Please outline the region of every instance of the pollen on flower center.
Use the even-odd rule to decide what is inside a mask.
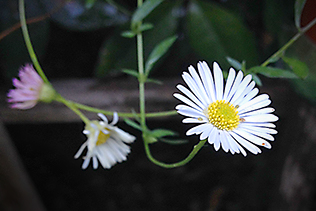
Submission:
[[[207,109],[208,119],[209,117],[209,122],[219,129],[222,130],[230,131],[234,129],[239,125],[240,119],[238,113],[237,108],[232,105],[231,103],[227,102],[224,101],[226,100],[217,100],[209,105]]]
[[[101,131],[100,132],[97,139],[96,146],[100,145],[105,143],[110,136],[110,133],[106,134]]]

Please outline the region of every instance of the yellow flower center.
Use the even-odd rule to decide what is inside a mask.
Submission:
[[[100,145],[105,143],[110,136],[109,132],[108,134],[106,134],[101,131],[100,132],[97,139],[96,146]]]
[[[231,104],[229,102],[225,102],[225,100],[217,100],[217,101],[210,104],[207,109],[208,119],[209,117],[209,122],[219,129],[222,130],[230,131],[236,128],[239,124],[241,120],[240,120],[237,109],[239,107],[235,107]]]

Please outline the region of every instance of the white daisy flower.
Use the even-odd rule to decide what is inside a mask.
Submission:
[[[259,91],[256,87],[251,75],[243,76],[243,71],[238,71],[237,76],[234,69],[230,68],[227,80],[224,89],[224,81],[222,71],[216,62],[213,63],[213,77],[209,68],[206,62],[198,62],[198,73],[193,66],[188,67],[189,72],[183,72],[182,76],[189,89],[180,84],[176,86],[184,95],[176,93],[173,96],[182,101],[186,105],[177,105],[176,108],[178,113],[187,117],[183,119],[183,123],[198,123],[199,125],[187,130],[186,135],[200,135],[200,140],[207,139],[210,144],[212,144],[217,152],[221,146],[225,152],[229,151],[233,154],[241,152],[246,157],[246,149],[255,154],[262,153],[258,146],[262,146],[269,149],[272,147],[268,141],[274,141],[272,134],[276,134],[275,126],[272,122],[278,121],[278,117],[273,114],[274,109],[268,106],[271,102],[267,94],[261,94],[257,96]]]
[[[84,159],[82,166],[83,169],[86,169],[90,162],[91,157],[92,158],[93,166],[94,170],[98,168],[98,159],[102,166],[107,169],[111,168],[115,163],[120,162],[127,160],[127,154],[130,153],[130,147],[124,143],[132,143],[135,139],[135,137],[124,131],[115,126],[119,119],[116,111],[113,116],[113,121],[109,125],[107,118],[103,114],[99,113],[98,116],[104,121],[99,121],[95,120],[90,122],[90,124],[86,125],[85,129],[83,132],[88,138],[86,142],[82,145],[74,157],[76,159],[82,154],[83,150],[87,147],[87,153]]]

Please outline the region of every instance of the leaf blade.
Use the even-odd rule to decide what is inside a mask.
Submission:
[[[154,64],[168,51],[168,50],[175,41],[176,41],[177,37],[178,36],[173,36],[168,38],[167,38],[162,41],[153,49],[148,58],[145,64],[145,73],[147,77]]]
[[[306,2],[306,0],[296,0],[295,3],[294,9],[295,23],[296,28],[300,31],[301,29],[301,16],[304,6]]]
[[[153,10],[164,0],[148,0],[144,2],[141,7],[138,8],[135,12],[132,17],[131,23],[132,25],[132,30],[136,24],[137,23],[141,21]]]
[[[290,79],[297,78],[296,74],[290,71],[278,68],[270,67],[269,67],[256,66],[249,69],[248,72],[258,74],[258,73],[263,75],[267,77],[274,78],[288,78]]]
[[[287,57],[283,56],[282,59],[285,63],[287,63],[296,75],[301,78],[304,79],[306,78],[309,72],[309,68],[308,67],[305,63],[294,58]]]

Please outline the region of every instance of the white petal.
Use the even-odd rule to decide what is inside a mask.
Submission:
[[[247,140],[251,142],[260,146],[263,146],[269,149],[271,148],[271,147],[270,143],[265,140],[250,133],[246,132],[241,129],[237,128],[239,129],[234,130],[234,132]]]
[[[238,148],[241,148],[238,144],[231,136],[229,132],[225,131],[223,131],[225,134],[227,141],[228,142],[230,147],[230,151],[233,152],[240,153],[240,149]]]
[[[253,80],[245,89],[241,94],[240,97],[233,102],[234,105],[240,105],[242,101],[243,103],[244,101],[244,100],[249,93],[250,95],[250,92],[254,89],[255,85],[255,83]]]
[[[86,169],[88,166],[90,162],[90,157],[86,157],[84,160],[83,164],[82,165],[82,169]]]
[[[243,76],[243,75],[242,71],[239,71],[236,77],[233,85],[232,86],[227,98],[228,101],[230,102],[231,99],[237,90],[242,80]]]
[[[219,139],[221,143],[222,147],[225,152],[229,152],[227,151],[231,148],[230,147],[225,135],[222,130],[219,130]]]
[[[207,96],[208,100],[209,103],[214,101],[215,100],[214,93],[215,92],[212,93],[211,91],[212,87],[214,92],[214,85],[213,84],[209,84],[209,81],[206,79],[211,76],[207,75],[207,71],[206,70],[205,71],[203,66],[204,66],[202,62],[200,62],[197,64],[200,77],[201,77],[203,86]]]
[[[204,128],[209,126],[209,124],[201,124],[203,125],[199,125],[192,128],[187,131],[186,134],[187,136],[195,134],[197,134],[197,135],[201,133],[206,129]]]
[[[132,143],[136,138],[136,137],[128,133],[117,127],[114,128],[115,133],[113,133],[113,136],[117,136],[118,139],[126,143]]]
[[[239,151],[245,156],[247,156],[247,154],[243,147],[240,145],[239,144],[233,137],[231,134],[231,132],[226,132],[230,135],[226,137],[228,137],[228,140],[231,146],[236,145],[233,147],[237,147],[238,149],[239,150],[235,149],[235,150],[238,154],[239,152]]]
[[[235,70],[232,68],[230,68],[226,83],[224,93],[223,100],[228,101],[230,101],[227,98],[229,93],[230,93],[232,85],[236,75]]]
[[[261,150],[256,146],[246,140],[240,136],[235,133],[236,132],[232,132],[230,133],[234,139],[248,150],[254,154],[262,153],[261,152]]]
[[[200,107],[203,108],[205,107],[200,100],[195,97],[189,90],[180,84],[176,86],[178,87],[177,88],[189,98],[189,99]]]
[[[237,109],[239,113],[243,111],[245,109],[247,109],[249,112],[249,108],[259,103],[269,101],[269,96],[266,94],[262,94],[258,96],[247,102],[243,104]]]
[[[104,114],[100,113],[96,114],[107,124],[108,124],[108,120]]]
[[[215,127],[211,124],[203,124],[207,126],[203,128],[205,129],[204,130],[200,136],[200,140],[204,140],[209,137],[209,136],[211,132],[214,128]]]
[[[97,156],[93,156],[92,158],[93,160],[92,164],[93,162],[93,168],[96,169],[98,168],[98,161],[96,157]]]
[[[260,126],[259,126],[255,124],[249,124],[243,123],[238,126],[241,127],[251,131],[255,131],[263,133],[271,134],[275,134],[279,133],[277,131],[273,129]]]
[[[241,124],[246,124],[252,126],[260,127],[275,128],[276,126],[272,123],[263,122],[257,123],[248,122],[244,122]]]
[[[265,114],[261,115],[251,116],[243,117],[245,120],[245,122],[274,122],[278,120],[279,118],[276,116],[272,114]]]
[[[238,88],[231,101],[229,101],[233,104],[235,104],[235,103],[239,98],[243,98],[242,94],[245,90],[250,82],[252,77],[250,76],[252,75],[247,75],[243,80],[238,87]]]
[[[185,116],[192,117],[197,117],[195,118],[203,117],[201,118],[205,117],[205,114],[203,112],[199,111],[196,110],[188,106],[184,105],[177,105],[176,108],[178,113]]]
[[[111,123],[111,125],[114,125],[118,122],[119,118],[117,112],[114,112],[113,115],[113,119]]]
[[[190,106],[196,109],[197,110],[204,110],[190,100],[182,95],[181,95],[177,93],[176,93],[174,94],[173,95],[173,96],[180,100],[184,103],[185,103]]]
[[[76,159],[80,156],[87,145],[87,141],[84,143],[83,143],[77,152],[74,156],[75,160]]]
[[[200,90],[192,78],[189,74],[190,73],[184,72],[183,71],[183,76],[182,74],[183,79],[190,89],[198,99],[202,102],[203,106],[207,106],[208,105],[207,101],[208,100],[204,98]]]
[[[209,135],[208,140],[209,143],[212,144],[214,144],[217,140],[219,143],[218,137],[217,133],[218,135],[218,129],[214,127],[214,128]]]
[[[259,92],[258,88],[255,88],[251,90],[245,97],[241,99],[241,101],[235,103],[238,104],[240,106],[242,106],[247,103],[255,97]]]
[[[222,71],[219,66],[215,61],[213,64],[213,69],[215,85],[216,97],[217,100],[222,100],[223,96],[223,76]]]
[[[252,116],[264,114],[268,114],[274,112],[275,110],[275,109],[271,107],[266,107],[268,108],[265,108],[257,110],[252,111],[244,114],[244,116]]]
[[[244,130],[244,131],[259,137],[266,139],[270,141],[274,141],[274,137],[271,135],[267,133],[263,132],[263,130],[261,130],[255,127],[242,127],[241,125],[237,128]],[[264,129],[263,127],[262,129]],[[271,128],[270,130],[272,130]]]
[[[200,118],[186,118],[181,121],[184,123],[207,123],[208,121],[208,119],[204,117],[205,118],[202,117]]]
[[[202,68],[204,72],[205,78],[204,78],[206,82],[205,85],[206,83],[206,89],[207,91],[210,95],[211,102],[215,102],[216,101],[215,86],[214,81],[212,76],[211,71],[208,65],[205,61],[204,61],[200,63]]]
[[[207,94],[205,89],[203,85],[199,75],[198,75],[196,71],[193,67],[194,66],[190,66],[189,69],[189,71],[197,86],[199,90],[199,92],[201,95],[201,96],[206,103],[207,104],[211,103],[210,102],[210,101]]]

